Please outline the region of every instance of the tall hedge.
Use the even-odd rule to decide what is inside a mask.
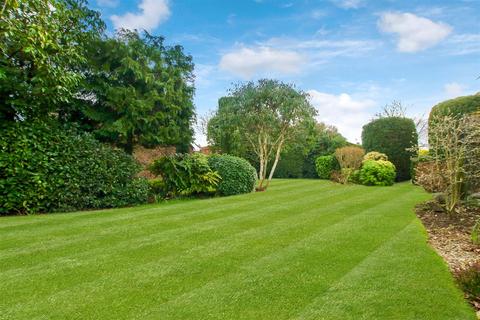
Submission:
[[[374,151],[380,152],[386,154],[389,160],[394,164],[397,169],[396,181],[410,180],[411,176],[411,158],[415,153],[408,149],[418,144],[418,136],[415,124],[412,119],[401,117],[385,117],[373,120],[363,127],[362,138],[362,144],[367,152]]]
[[[20,214],[40,212],[66,211],[95,208],[117,207],[147,202],[148,184],[144,179],[136,178],[139,166],[133,158],[122,151],[100,143],[89,134],[78,133],[74,130],[61,128],[56,123],[30,122],[13,122],[0,127],[0,214]]]
[[[476,94],[468,96],[464,96],[444,101],[438,104],[433,107],[430,113],[429,119],[430,123],[434,118],[439,116],[454,115],[461,115],[468,114],[480,111],[480,92]]]
[[[468,96],[464,96],[444,101],[434,106],[431,111],[429,117],[429,127],[435,127],[435,121],[441,121],[441,118],[448,115],[453,116],[460,116],[477,112],[480,112],[480,92],[476,94]],[[430,144],[432,142],[429,136]]]

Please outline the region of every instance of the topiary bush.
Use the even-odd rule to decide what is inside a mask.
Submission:
[[[31,122],[14,122],[1,128],[0,143],[0,214],[20,214],[40,212],[67,211],[85,209],[115,207],[146,203],[148,195],[148,185],[145,179],[135,177],[140,168],[133,158],[122,151],[100,143],[91,135],[60,127],[57,123]]]
[[[256,181],[256,169],[246,160],[239,157],[228,155],[213,155],[209,157],[208,161],[211,168],[219,173],[221,180],[217,187],[218,193],[224,196],[228,196],[233,195],[252,192],[254,189]]]
[[[447,116],[460,117],[478,112],[480,112],[480,92],[474,95],[466,96],[459,97],[441,102],[434,106],[431,111],[429,115],[429,127],[434,128],[437,122],[441,122],[443,118]],[[433,139],[432,134],[429,133],[429,142],[430,146],[434,149],[436,148],[435,143],[435,139]]]
[[[362,138],[362,144],[367,152],[374,151],[380,152],[386,154],[389,160],[395,165],[397,172],[396,181],[402,181],[411,179],[411,159],[415,154],[414,148],[418,145],[418,136],[414,120],[401,117],[386,117],[373,120],[363,127]]]
[[[393,163],[389,161],[381,160],[376,161],[374,160],[367,160],[362,164],[362,168],[360,169],[358,179],[360,183],[364,185],[381,186],[388,186],[393,185],[395,180],[396,174],[396,169]]]
[[[341,169],[340,168],[339,163],[334,155],[328,155],[326,156],[322,156],[318,157],[315,161],[316,167],[316,171],[320,179],[330,179],[333,171]]]
[[[219,174],[211,169],[209,165],[207,156],[200,153],[192,154],[178,154],[165,156],[156,160],[150,165],[149,170],[157,176],[162,177],[165,187],[164,191],[168,197],[200,195],[206,195],[216,193],[217,186],[221,179]]]

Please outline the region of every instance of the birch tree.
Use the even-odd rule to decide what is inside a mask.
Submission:
[[[266,190],[272,178],[280,158],[281,151],[300,124],[306,121],[313,121],[315,110],[308,101],[308,95],[302,91],[298,90],[292,85],[273,80],[264,79],[257,82],[250,82],[235,86],[230,93],[231,112],[230,119],[230,124],[233,130],[240,133],[243,143],[247,143],[258,159],[258,190]]]

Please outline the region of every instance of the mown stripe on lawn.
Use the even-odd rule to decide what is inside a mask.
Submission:
[[[175,260],[177,259],[176,255],[172,255],[170,260],[160,260],[152,263],[152,265],[140,265],[144,266],[139,269],[127,270],[132,273],[131,276],[135,278],[135,274],[142,275],[150,270],[154,270],[154,265],[160,263],[163,265],[168,266],[173,263],[172,270],[176,270],[180,269],[183,270],[185,266],[179,266],[175,267]],[[197,252],[200,256],[204,256],[207,260],[212,257],[212,254],[216,256],[218,252],[213,250],[218,246],[219,242],[212,247],[213,248],[203,247],[198,248]],[[342,209],[356,203],[354,198],[350,198],[340,202],[336,202],[336,204],[342,203],[346,204],[343,206],[333,205],[333,207],[338,209]],[[61,266],[56,266],[49,269],[61,273],[65,278],[65,271],[61,271]],[[92,270],[85,269],[85,266],[78,266],[78,269],[82,272],[89,272]],[[297,226],[287,223],[286,226],[289,226],[292,230]],[[41,296],[47,293],[42,291],[35,293]],[[54,279],[46,279],[45,284],[46,285]],[[186,256],[188,262],[188,257],[192,254],[191,249]],[[15,287],[21,287],[21,283],[15,283]],[[120,270],[119,270],[113,275],[109,275],[115,277]],[[364,199],[364,202],[370,202],[370,199]],[[366,190],[364,189],[358,191],[362,191],[362,196]],[[133,262],[138,263],[138,260],[132,259]],[[92,254],[92,256],[97,258],[97,254]],[[122,265],[120,263],[118,268],[122,269]],[[107,283],[111,281],[101,281],[103,283]],[[95,279],[92,279],[94,286]],[[41,279],[36,279],[42,283],[44,282],[39,280]],[[234,244],[242,242],[233,242]],[[88,280],[83,278],[82,277],[83,281]],[[31,269],[27,272],[31,273]],[[322,214],[322,219],[325,216]],[[325,222],[331,222],[326,220]],[[267,226],[267,230],[270,228]],[[67,298],[66,301],[70,301]],[[199,257],[194,257],[195,259]],[[60,289],[59,287],[55,289]],[[358,197],[361,198],[361,195]],[[198,273],[198,269],[196,272]],[[76,274],[72,275],[75,276]],[[57,269],[60,268],[60,270]]]

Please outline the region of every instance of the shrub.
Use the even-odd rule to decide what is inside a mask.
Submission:
[[[480,297],[480,264],[478,262],[474,264],[459,272],[456,277],[458,283],[460,287],[465,293],[468,299],[472,301],[477,301]]]
[[[359,180],[362,184],[366,185],[385,186],[389,186],[394,184],[396,173],[395,166],[391,162],[383,160],[377,160],[379,161],[371,160],[366,160],[363,164],[359,174]]]
[[[431,111],[429,117],[429,125],[434,126],[436,121],[446,116],[461,116],[466,115],[480,111],[480,93],[469,96],[465,96],[452,99],[442,102],[434,106]]]
[[[143,179],[135,177],[140,167],[133,158],[122,151],[100,143],[89,134],[79,133],[75,130],[62,128],[56,123],[30,122],[15,122],[6,127],[1,128],[0,145],[0,214],[45,212],[126,206],[146,202],[148,194],[148,183]]]
[[[424,188],[427,192],[436,193],[443,192],[447,189],[447,185],[445,180],[442,176],[441,171],[445,169],[445,165],[440,162],[432,161],[422,161],[415,164],[414,175],[415,178],[414,183]]]
[[[256,169],[246,160],[239,157],[228,155],[213,155],[209,157],[208,161],[212,169],[218,172],[222,179],[218,185],[217,189],[219,194],[226,196],[252,192],[254,189],[256,181]]]
[[[346,183],[350,180],[350,175],[356,170],[360,168],[362,164],[363,156],[366,154],[363,148],[356,146],[345,146],[347,147],[338,148],[335,152],[335,156],[340,166],[341,170],[340,170],[342,178],[341,179],[341,183]]]
[[[388,158],[395,166],[397,170],[397,182],[411,179],[411,159],[414,155],[413,147],[417,146],[418,140],[418,136],[414,120],[401,117],[386,117],[373,120],[363,127],[362,138],[362,144],[367,152],[376,151],[386,154]]]
[[[374,151],[370,151],[372,152],[368,152],[363,158],[363,161],[373,160],[376,161],[381,160],[388,161],[388,157],[386,154]]]
[[[325,156],[321,156],[317,158],[315,162],[316,166],[316,171],[318,175],[319,178],[324,179],[330,179],[331,177],[332,172],[339,169],[339,164],[335,156],[333,155],[329,155]]]
[[[207,156],[198,153],[192,154],[178,154],[161,157],[153,162],[149,169],[154,174],[162,177],[165,185],[166,194],[173,197],[179,195],[186,196],[216,193],[216,187],[221,179],[218,173],[212,170],[209,166]]]
[[[281,157],[279,162],[274,173],[274,178],[302,178],[303,174],[303,168],[305,160],[305,157],[300,147],[289,148],[289,149],[282,152]]]
[[[154,178],[156,179],[152,179],[148,180],[149,188],[149,197],[150,202],[156,202],[161,199],[165,198],[167,196],[167,192],[165,183],[162,178]]]

